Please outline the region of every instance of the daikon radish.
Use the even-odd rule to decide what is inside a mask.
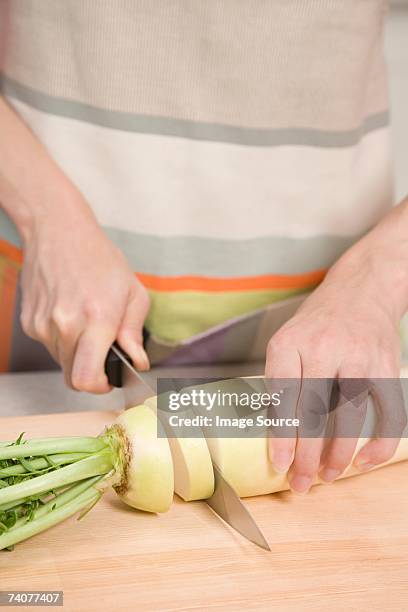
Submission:
[[[286,476],[275,472],[268,456],[268,439],[266,430],[260,430],[257,437],[210,437],[210,431],[203,428],[204,438],[198,433],[198,438],[166,438],[157,419],[157,398],[153,398],[145,404],[124,412],[111,427],[98,437],[59,438],[25,441],[20,438],[14,442],[0,442],[0,550],[10,547],[47,529],[80,511],[85,512],[97,502],[108,485],[112,485],[120,497],[130,506],[152,512],[166,512],[171,505],[174,488],[184,500],[208,498],[213,493],[214,481],[211,459],[217,464],[226,479],[242,497],[271,493],[289,488]],[[245,379],[206,384],[206,391],[215,391],[221,387],[225,391],[237,392],[249,387]],[[359,440],[356,453],[372,435],[375,419],[371,404],[363,437]],[[408,440],[403,437],[394,456],[387,464],[408,459]],[[238,407],[230,406],[223,414],[238,417],[242,416]],[[348,467],[342,478],[360,473],[353,467]],[[249,385],[254,391],[263,386],[254,379]],[[407,377],[407,370],[403,369],[400,376]]]
[[[231,438],[217,439],[213,438],[207,440],[212,458],[220,468],[225,478],[233,487],[240,497],[248,497],[284,491],[290,488],[286,475],[275,472],[268,457],[268,439],[253,439]],[[390,460],[373,468],[373,470],[391,464],[408,459],[408,438],[402,438],[396,452]],[[352,465],[337,479],[363,474]],[[361,438],[357,445],[355,456],[365,443],[369,441],[369,438]],[[317,479],[314,484],[321,484],[321,480]]]
[[[259,435],[255,437],[211,437],[211,428],[203,427],[211,457],[218,466],[226,479],[236,491],[240,497],[248,497],[279,492],[290,488],[286,475],[275,471],[268,455],[268,437],[266,428],[259,428]],[[248,388],[248,379],[241,380],[236,379],[202,385],[198,388],[212,394],[221,389],[223,393],[242,392]],[[375,411],[370,397],[364,429],[365,436],[359,439],[353,458],[374,433],[375,421]],[[402,438],[395,454],[390,460],[373,469],[408,459],[408,438]],[[231,405],[222,410],[223,417],[240,417],[240,410]],[[351,464],[339,478],[363,474]],[[408,378],[408,368],[402,368],[401,373],[401,378]],[[254,390],[259,391],[256,378],[250,381]],[[196,386],[182,390],[189,393]],[[205,410],[199,408],[198,413],[203,414]],[[316,479],[315,484],[321,484],[320,480]],[[217,413],[221,412],[218,407]]]
[[[200,429],[196,427],[196,437],[183,437],[181,429],[176,430],[171,427],[167,419],[162,419],[162,424],[168,438],[168,441],[172,456],[174,469],[174,490],[184,501],[190,501],[209,498],[213,494],[214,488],[214,475],[210,453],[207,444],[206,440]],[[146,406],[150,407],[157,414],[157,398],[155,397],[145,401]],[[194,417],[194,413],[191,409],[183,410],[183,417]]]
[[[151,512],[167,512],[173,500],[174,484],[173,462],[166,435],[158,436],[158,423],[156,414],[151,408],[141,405],[122,413],[111,427],[97,438],[85,437],[52,438],[36,440],[22,440],[22,435],[13,443],[5,443],[0,446],[0,550],[8,548],[49,528],[78,512],[86,513],[100,498],[107,486],[112,485],[123,501],[132,507]]]

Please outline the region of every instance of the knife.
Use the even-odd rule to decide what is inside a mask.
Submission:
[[[231,485],[226,481],[218,467],[212,462],[214,473],[214,480],[215,486],[213,495],[205,501],[209,506],[221,519],[247,539],[265,550],[271,551],[269,545],[255,521]],[[123,389],[125,401],[125,409],[136,406],[147,398],[158,394],[155,390],[156,384],[156,379],[151,372],[138,372],[134,367],[130,359],[118,345],[113,344],[106,359],[105,368],[110,384]]]

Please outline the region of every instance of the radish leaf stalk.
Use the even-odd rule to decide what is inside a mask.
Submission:
[[[103,480],[111,477],[118,462],[114,449],[115,445],[108,436],[97,438],[70,438],[24,441],[22,433],[14,443],[1,443],[0,448],[0,549],[11,549],[15,544],[56,524],[78,511],[87,512],[100,498],[103,492],[95,486]]]

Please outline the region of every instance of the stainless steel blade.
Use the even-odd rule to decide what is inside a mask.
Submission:
[[[218,467],[213,463],[215,483],[215,491],[211,497],[205,500],[215,513],[234,529],[247,539],[262,548],[269,551],[271,550],[264,536],[251,515],[235,491],[223,477]]]
[[[138,405],[148,398],[156,395],[156,379],[149,373],[141,372],[137,371],[127,357],[120,348],[113,344],[112,350],[123,363],[122,372],[123,391],[125,400],[125,408],[127,409]]]

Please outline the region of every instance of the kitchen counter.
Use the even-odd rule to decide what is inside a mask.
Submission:
[[[43,372],[4,374],[0,375],[0,417],[54,413],[86,411],[100,411],[121,409],[123,405],[123,396],[120,390],[114,389],[111,393],[99,396],[87,393],[80,393],[73,391],[66,387],[61,372]],[[189,376],[194,377],[219,376],[223,377],[244,376],[263,374],[264,363],[251,363],[249,364],[235,364],[205,368],[201,367],[189,368],[187,375],[185,369],[175,368],[158,368],[154,371],[158,377],[178,377]]]
[[[407,530],[408,498],[407,480],[408,461],[374,472],[340,481],[331,486],[316,486],[307,496],[297,496],[289,492],[247,499],[244,503],[262,530],[271,547],[271,553],[258,548],[227,527],[203,502],[184,503],[176,497],[168,514],[156,515],[135,511],[125,506],[112,491],[107,492],[96,506],[80,522],[71,519],[17,546],[13,552],[0,552],[0,590],[62,590],[64,594],[64,610],[95,612],[106,611],[127,612],[132,610],[155,611],[204,611],[271,610],[278,612],[402,611],[408,609],[408,535]],[[113,411],[88,412],[14,417],[0,419],[0,430],[7,439],[14,439],[23,430],[33,437],[63,435],[96,435],[116,417]]]

